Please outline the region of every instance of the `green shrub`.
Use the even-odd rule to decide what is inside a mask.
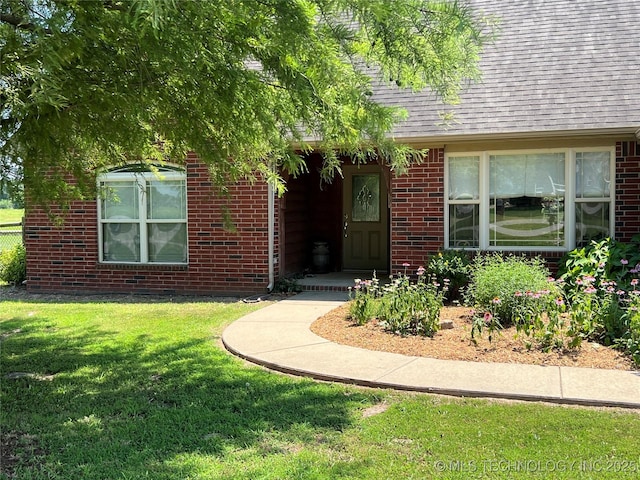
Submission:
[[[576,249],[566,254],[559,270],[560,278],[563,282],[565,295],[570,306],[571,331],[580,338],[598,342],[607,345],[618,345],[621,340],[629,340],[629,313],[634,306],[629,306],[630,300],[625,297],[626,291],[637,284],[637,276],[640,270],[640,235],[636,235],[629,243],[618,242],[608,238],[598,241],[592,241],[588,246]]]
[[[298,293],[302,291],[302,289],[295,278],[291,277],[285,278],[279,278],[275,283],[272,292],[275,293],[281,293],[285,294],[290,293]]]
[[[472,305],[479,313],[490,312],[494,319],[496,316],[503,327],[510,326],[525,317],[530,317],[542,314],[549,307],[546,299],[555,297],[559,295],[559,288],[549,280],[549,272],[542,259],[536,258],[528,258],[511,255],[490,254],[476,257],[472,263],[471,272],[471,279],[465,297],[467,304]],[[546,301],[537,301],[543,297]]]
[[[373,280],[366,280],[356,279],[354,287],[349,289],[349,295],[352,301],[349,307],[349,314],[356,324],[363,325],[372,319],[376,317],[378,308],[378,298],[380,294],[379,286],[379,282],[374,271]]]
[[[0,280],[15,285],[21,284],[26,278],[26,252],[24,246],[20,244],[10,249],[0,252]]]
[[[471,257],[466,251],[456,250],[447,250],[437,254],[429,259],[426,269],[427,276],[434,279],[439,283],[444,285],[446,279],[449,281],[449,287],[444,299],[449,302],[458,301],[462,299],[462,294],[469,282],[471,269]]]
[[[409,334],[414,335],[432,336],[440,327],[439,319],[443,301],[445,289],[441,289],[437,282],[427,282],[424,276],[424,270],[420,267],[417,283],[411,283],[407,275],[401,275],[384,288],[378,311],[378,317],[385,329],[401,335]]]
[[[640,291],[636,290],[634,285],[634,289],[630,295],[629,304],[624,316],[628,329],[626,333],[616,340],[616,347],[628,353],[637,365],[640,366]]]
[[[448,280],[444,282],[443,287],[435,281],[428,283],[425,278],[425,269],[421,266],[417,272],[418,282],[412,283],[406,273],[401,274],[395,278],[391,277],[391,283],[381,287],[375,273],[372,280],[356,280],[356,284],[350,291],[351,302],[349,308],[350,317],[357,325],[362,325],[374,318],[378,318],[385,329],[394,333],[404,335],[410,334],[417,335],[432,336],[439,328],[440,324],[439,319],[445,293],[447,288]]]
[[[593,241],[587,246],[575,249],[565,255],[559,265],[558,275],[565,283],[565,290],[569,296],[576,290],[576,280],[586,277],[593,277],[596,285],[606,282],[615,281],[618,287],[624,288],[628,287],[629,283],[640,269],[640,235],[635,235],[629,243],[618,242],[608,238],[598,241]]]

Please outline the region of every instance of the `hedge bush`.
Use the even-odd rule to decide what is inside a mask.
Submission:
[[[0,252],[0,280],[13,285],[18,285],[22,283],[26,280],[26,252],[23,245],[19,244],[12,248]]]

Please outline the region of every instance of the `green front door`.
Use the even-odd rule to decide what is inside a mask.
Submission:
[[[388,216],[387,193],[386,185],[381,167],[377,165],[364,165],[359,167],[353,166],[344,166],[343,216],[343,270],[362,271],[388,271]]]

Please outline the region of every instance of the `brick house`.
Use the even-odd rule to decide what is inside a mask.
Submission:
[[[376,164],[357,169],[345,161],[344,178],[322,186],[315,172],[319,155],[309,155],[309,174],[288,181],[288,193],[275,199],[266,184],[238,184],[231,189],[230,205],[235,231],[223,229],[222,212],[227,201],[215,196],[206,167],[190,154],[182,168],[163,168],[161,179],[148,173],[124,169],[104,173],[96,180],[118,193],[119,203],[106,199],[74,204],[63,227],[53,226],[41,210],[29,207],[25,225],[29,290],[45,292],[228,293],[264,293],[278,278],[313,268],[313,246],[328,247],[328,271],[399,271],[405,262],[414,266],[425,264],[430,254],[449,248],[537,253],[552,262],[574,247],[607,235],[625,242],[640,231],[640,87],[638,71],[640,8],[624,0],[606,2],[557,0],[510,3],[476,0],[470,4],[488,14],[495,13],[500,19],[500,38],[487,48],[482,60],[483,81],[466,89],[459,106],[440,105],[429,92],[414,94],[379,85],[374,94],[382,103],[407,107],[409,118],[392,133],[397,141],[429,149],[428,159],[399,178]],[[452,110],[456,121],[443,128],[442,117]]]

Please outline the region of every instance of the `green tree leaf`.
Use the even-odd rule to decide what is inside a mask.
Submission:
[[[445,101],[455,102],[463,85],[479,76],[477,64],[483,45],[491,33],[484,20],[456,2],[408,0],[249,0],[228,2],[173,0],[2,0],[0,4],[0,155],[5,166],[25,165],[24,182],[33,203],[42,205],[63,204],[95,193],[94,170],[135,161],[183,163],[187,151],[194,151],[209,166],[213,180],[220,186],[241,178],[267,177],[282,193],[284,186],[280,171],[297,175],[305,170],[304,153],[312,147],[325,154],[324,178],[329,180],[340,167],[339,157],[346,155],[357,161],[371,157],[402,174],[412,162],[423,160],[424,152],[394,143],[387,134],[406,113],[374,102],[374,85],[389,85],[393,88],[431,89]]]

